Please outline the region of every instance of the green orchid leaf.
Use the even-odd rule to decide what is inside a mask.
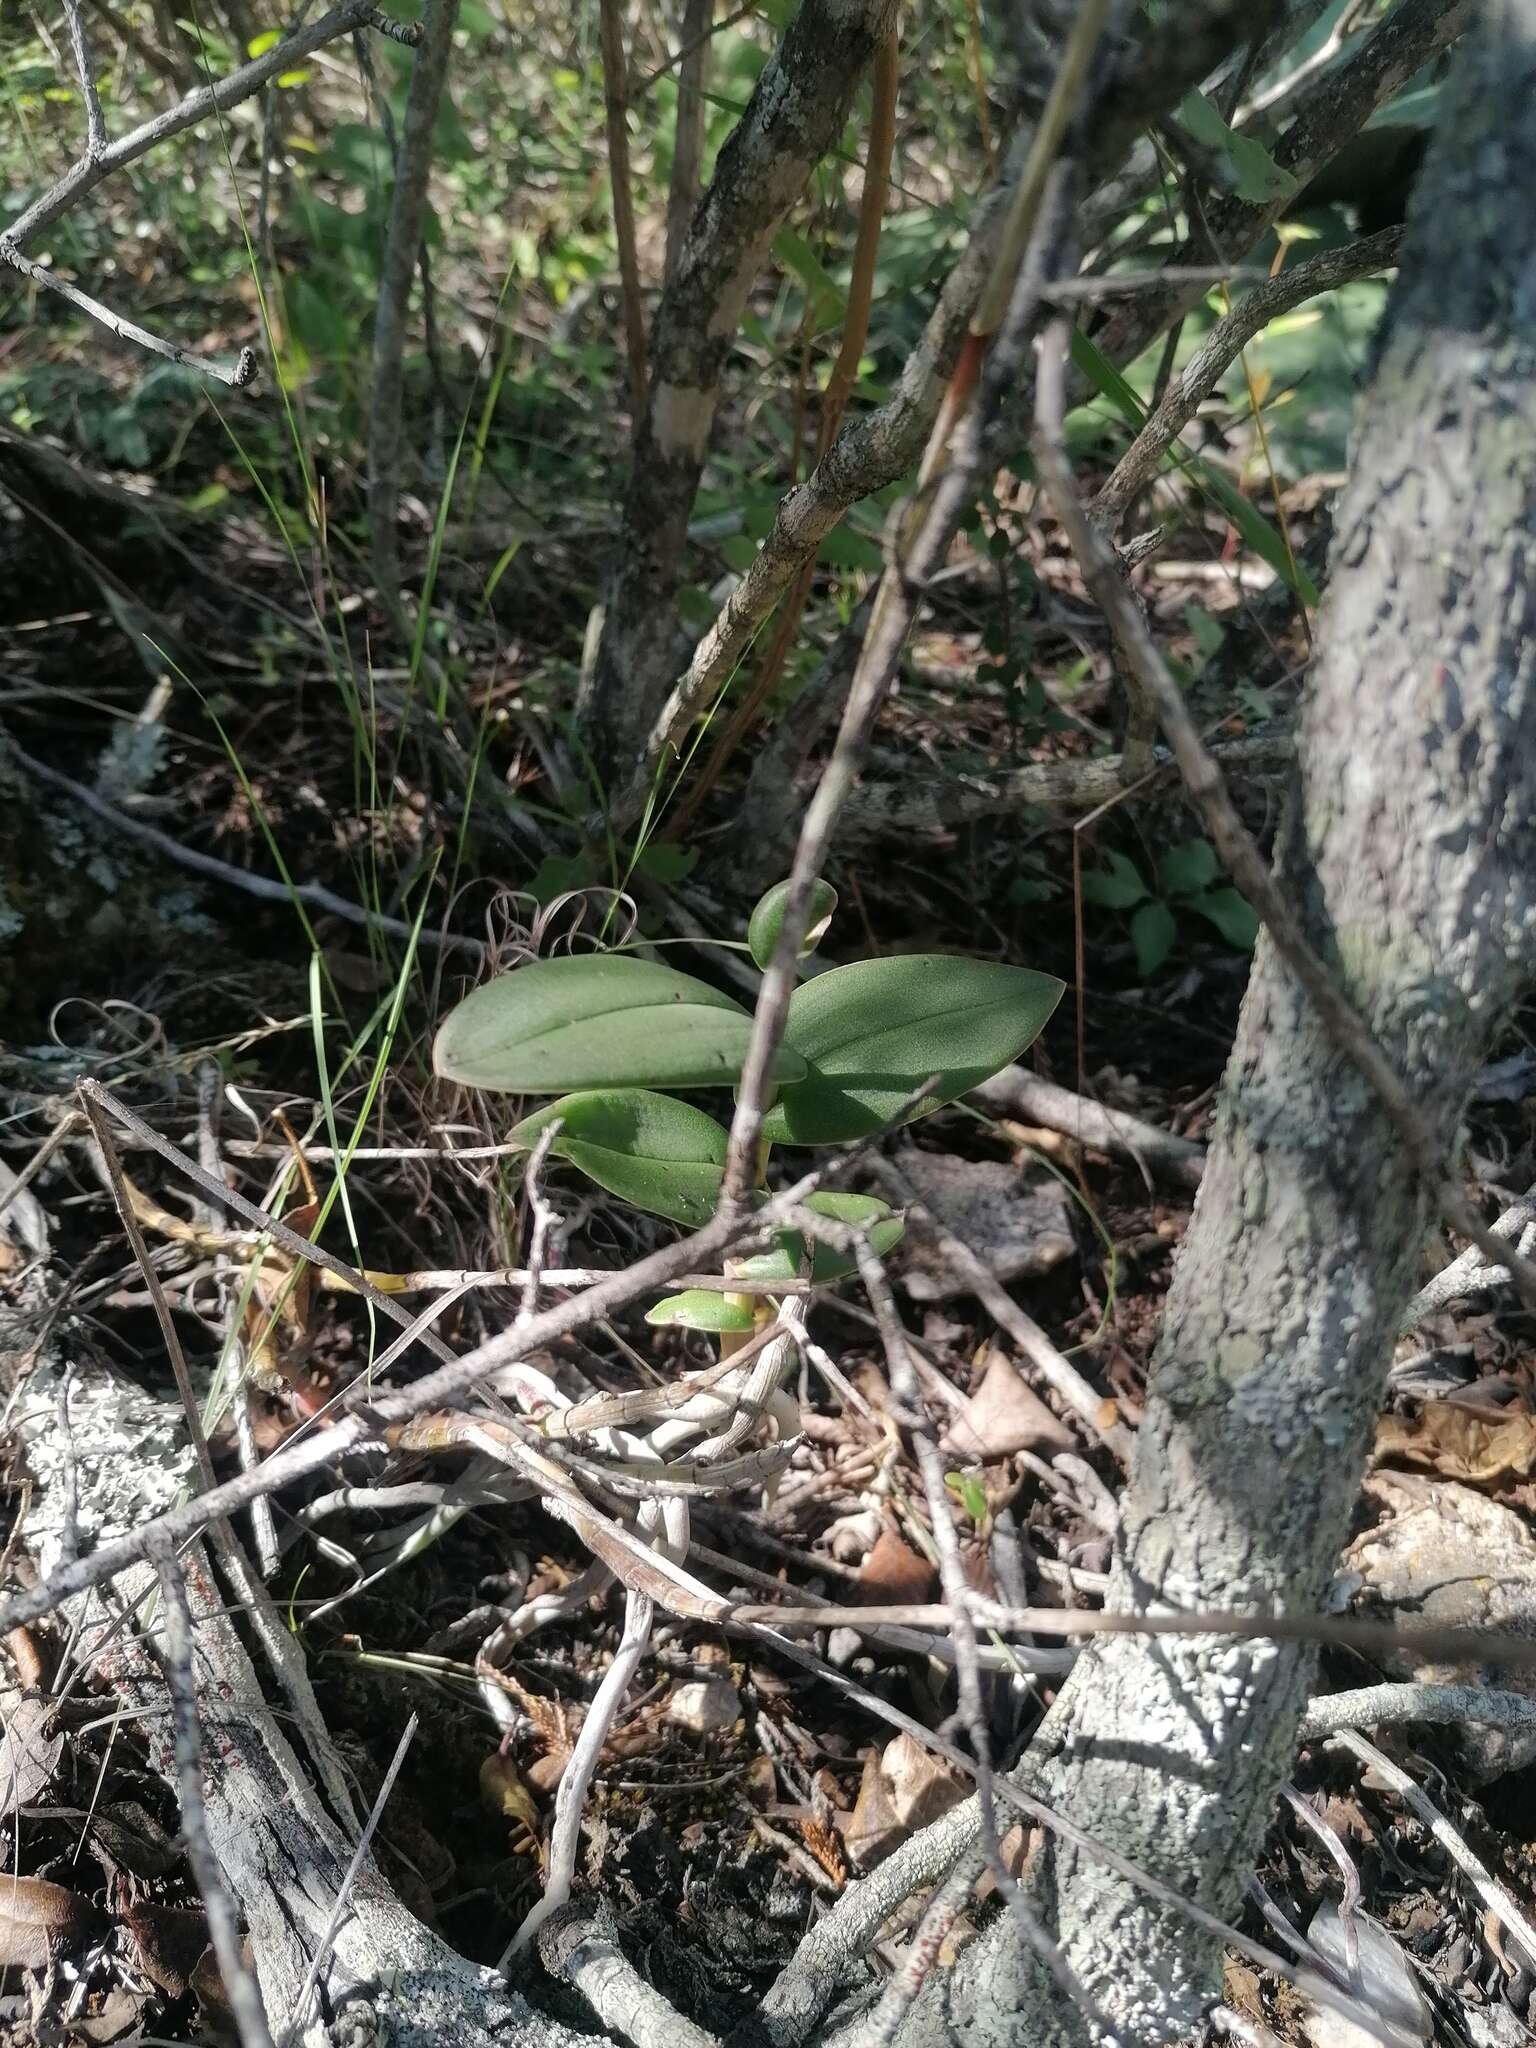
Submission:
[[[718,1291],[703,1288],[688,1290],[660,1301],[647,1311],[645,1321],[654,1326],[672,1326],[718,1333],[751,1332],[755,1327],[755,1315],[751,1307]]]
[[[715,1212],[729,1138],[723,1126],[696,1107],[643,1089],[608,1089],[567,1095],[520,1122],[511,1133],[512,1142],[532,1148],[545,1128],[558,1117],[562,1126],[550,1148],[610,1194],[639,1209],[689,1227],[700,1227]]]
[[[884,1257],[904,1235],[905,1217],[880,1198],[837,1191],[821,1191],[806,1197],[803,1207],[853,1227],[864,1227],[877,1256]],[[799,1274],[806,1255],[805,1239],[798,1230],[778,1233],[774,1250],[738,1262],[732,1269],[744,1278],[767,1282],[789,1280]],[[856,1257],[820,1240],[813,1247],[810,1276],[814,1286],[827,1286],[857,1271]]]
[[[747,937],[752,958],[760,970],[766,972],[778,944],[790,887],[787,879],[768,890],[758,902],[749,921]],[[813,953],[827,929],[838,903],[837,892],[819,876],[812,884],[807,931],[797,957],[803,960]]]
[[[622,954],[587,954],[530,963],[484,983],[453,1010],[438,1031],[432,1060],[438,1075],[471,1087],[531,1094],[626,1086],[676,1088],[728,1085],[740,1076],[752,1022],[745,1009],[706,983],[667,967]],[[803,1062],[786,1050],[775,1065],[775,1080],[793,1080],[803,1072]]]
[[[849,1142],[927,1113],[978,1085],[1018,1056],[1035,1038],[1060,1000],[1064,984],[1052,975],[964,956],[914,955],[864,961],[828,971],[799,988],[791,1001],[785,1038],[807,1065],[804,1078],[785,1084],[764,1122],[764,1135],[772,1142],[816,1145]],[[935,1085],[920,1101],[908,1100],[931,1078]]]

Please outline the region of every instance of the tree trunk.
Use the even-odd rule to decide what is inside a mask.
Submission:
[[[1298,787],[1278,866],[1315,947],[1325,955],[1451,1151],[1468,1082],[1502,1013],[1525,981],[1536,906],[1536,250],[1528,200],[1536,174],[1536,0],[1486,0],[1423,179],[1363,412],[1298,746]],[[1427,1197],[1381,1104],[1333,1045],[1274,951],[1262,941],[1223,1089],[1216,1137],[1168,1307],[1122,1518],[1112,1604],[1130,1608],[1319,1609],[1348,1526],[1428,1217]],[[1106,1639],[1083,1657],[1023,1770],[1034,1793],[1217,1914],[1236,1913],[1291,1757],[1311,1659],[1292,1645],[1167,1637]],[[1053,1843],[1041,1858],[1036,1899],[1077,1978],[1125,2041],[1162,2044],[1197,2023],[1220,1984],[1214,1945],[1078,1852]],[[1087,2029],[1034,1964],[1005,1916],[910,2016],[904,2043],[1081,2042]]]
[[[660,301],[652,334],[650,387],[626,499],[619,556],[591,690],[583,707],[589,747],[602,774],[609,779],[631,768],[674,677],[677,656],[674,600],[681,576],[689,517],[705,460],[723,372],[746,300],[774,237],[819,159],[838,141],[861,78],[896,15],[896,0],[805,0],[718,160],[715,176],[696,212]]]

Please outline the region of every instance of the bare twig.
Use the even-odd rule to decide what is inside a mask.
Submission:
[[[559,1784],[543,1898],[526,1915],[499,1962],[502,1969],[531,1941],[545,1921],[568,1901],[574,1875],[585,1799],[604,1744],[649,1640],[655,1607],[650,1597],[627,1589],[623,1630],[614,1657],[589,1708]]]
[[[372,380],[368,428],[368,513],[371,560],[380,598],[397,621],[403,619],[400,597],[401,574],[397,520],[399,502],[405,331],[413,279],[420,261],[436,120],[446,80],[459,0],[427,0],[420,49],[409,84],[381,271],[373,339]]]
[[[1055,234],[1055,204],[1014,281],[1008,318],[991,352],[975,402],[953,432],[954,454],[948,471],[928,487],[908,523],[910,538],[883,574],[835,746],[802,822],[778,944],[764,976],[739,1088],[721,1197],[730,1209],[744,1201],[755,1177],[763,1117],[772,1069],[796,979],[795,965],[805,932],[811,889],[862,761],[874,723],[890,689],[922,589],[939,566],[983,465],[986,430],[1013,381],[1038,315],[1046,246]]]
[[[871,121],[865,159],[865,175],[839,351],[823,397],[817,443],[817,460],[824,458],[835,439],[864,354],[872,302],[876,265],[889,186],[900,72],[900,34],[894,27],[875,57]],[[797,641],[814,577],[815,555],[807,557],[780,610],[769,644],[712,750],[668,821],[668,836],[681,836],[772,694]]]
[[[4,239],[17,248],[73,207],[108,176],[217,111],[225,111],[257,93],[266,82],[327,43],[343,37],[364,21],[382,28],[387,17],[373,18],[379,12],[364,0],[342,0],[317,21],[287,37],[222,80],[187,95],[176,106],[148,120],[104,148],[98,156],[84,158],[21,213],[5,232]]]
[[[352,924],[410,941],[415,928],[406,922],[356,905],[317,883],[287,883],[250,872],[186,846],[163,831],[118,809],[85,785],[37,760],[10,740],[9,751],[28,773],[64,792],[118,832],[151,847],[184,868],[239,889],[262,900],[293,905],[296,901]],[[461,947],[483,957],[483,941],[439,932],[424,923],[415,941],[423,948]]]
[[[1415,1722],[1427,1725],[1459,1727],[1468,1723],[1524,1735],[1536,1728],[1536,1698],[1524,1693],[1477,1686],[1409,1682],[1386,1683],[1313,1698],[1303,1715],[1298,1738],[1309,1743],[1346,1729],[1362,1730]]]
[[[253,349],[242,347],[233,366],[219,365],[158,336],[118,313],[25,255],[6,238],[0,236],[0,259],[37,285],[52,291],[123,340],[136,344],[172,362],[237,390],[252,385],[257,375],[257,360]]]
[[[72,49],[81,86],[87,117],[87,157],[92,160],[99,157],[107,146],[107,134],[95,74],[94,65],[80,7],[79,0],[64,0]]]
[[[1328,1747],[1347,1751],[1396,1792],[1476,1890],[1478,1896],[1520,1946],[1530,1965],[1536,1966],[1536,1927],[1513,1896],[1492,1874],[1459,1833],[1411,1777],[1362,1735],[1353,1730],[1343,1730],[1333,1737]]]
[[[1028,123],[1015,138],[999,180],[977,209],[966,250],[946,280],[920,341],[906,362],[891,400],[847,425],[810,476],[782,499],[769,533],[656,715],[632,789],[618,802],[619,813],[643,801],[657,771],[693,720],[725,684],[778,601],[853,503],[885,488],[913,468],[931,435],[983,291],[996,266],[1004,227],[1031,152],[1034,130]],[[1253,11],[1224,6],[1219,4],[1179,10],[1167,33],[1139,50],[1099,102],[1087,147],[1090,174],[1112,169],[1149,119],[1175,104],[1230,48],[1238,27]]]
[[[1036,763],[991,774],[924,775],[921,779],[890,783],[867,781],[850,796],[841,829],[849,840],[864,841],[946,830],[981,819],[1015,814],[1025,806],[1063,811],[1091,811],[1108,801],[1127,796],[1137,786],[1127,781],[1129,766],[1123,753]],[[1295,756],[1292,735],[1282,731],[1217,742],[1210,750],[1231,774],[1263,774],[1289,767]],[[1176,766],[1170,758],[1157,758],[1141,788],[1151,795],[1154,781]]]
[[[1011,1065],[974,1089],[969,1097],[995,1115],[1006,1115],[1066,1136],[1087,1149],[1133,1160],[1149,1177],[1160,1177],[1186,1189],[1198,1188],[1204,1169],[1206,1147],[1192,1140],[1181,1138],[1127,1113],[1113,1109],[1036,1076],[1021,1066]]]
[[[716,2040],[682,2015],[640,1974],[624,1955],[607,1908],[569,1905],[551,1917],[539,1934],[539,1953],[552,1974],[564,1977],[585,1997],[602,2025],[638,2048],[716,2048]]]
[[[418,1728],[418,1716],[413,1712],[407,1721],[338,1890],[330,1920],[310,1962],[284,2041],[301,2036],[312,1998],[346,1912],[354,1884],[367,1859],[371,1843]]]
[[[1536,1303],[1536,1267],[1484,1225],[1461,1192],[1445,1180],[1441,1148],[1430,1121],[1411,1095],[1329,968],[1309,942],[1295,906],[1281,889],[1234,805],[1220,769],[1202,741],[1184,697],[1168,669],[1110,545],[1082,507],[1066,456],[1063,434],[1067,325],[1056,321],[1045,336],[1036,377],[1037,422],[1033,445],[1038,470],[1093,596],[1106,615],[1124,659],[1155,704],[1187,788],[1229,873],[1260,915],[1276,949],[1311,1000],[1330,1038],[1373,1088],[1397,1128],[1410,1159],[1452,1226],[1494,1259],[1504,1259],[1528,1302]]]
[[[1490,1261],[1481,1247],[1475,1246],[1460,1255],[1425,1284],[1406,1309],[1401,1328],[1405,1332],[1415,1328],[1429,1316],[1451,1302],[1495,1292],[1512,1283],[1508,1266]],[[1496,1219],[1489,1229],[1494,1238],[1512,1241],[1521,1255],[1529,1257],[1536,1248],[1536,1188]]]
[[[197,1400],[176,1326],[157,1270],[149,1255],[123,1176],[122,1167],[102,1104],[93,1096],[82,1094],[81,1100],[91,1127],[111,1192],[131,1248],[147,1286],[176,1383],[187,1431],[197,1462],[202,1489],[208,1491],[215,1485],[215,1474]]]
[[[644,409],[647,383],[645,319],[640,281],[628,135],[628,65],[620,0],[600,0],[599,14],[610,188],[621,283],[632,411],[637,428]]]
[[[1135,498],[1158,473],[1166,453],[1249,341],[1273,321],[1313,297],[1395,265],[1402,238],[1402,228],[1392,228],[1367,239],[1324,254],[1284,271],[1247,294],[1207,335],[1190,361],[1185,365],[1093,501],[1089,516],[1111,534]]]

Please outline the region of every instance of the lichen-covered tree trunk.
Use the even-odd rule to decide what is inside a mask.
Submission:
[[[1528,979],[1536,926],[1536,224],[1536,0],[1486,0],[1424,176],[1359,428],[1298,746],[1298,787],[1278,866],[1310,934],[1402,1073],[1450,1155],[1469,1078],[1503,1010]],[[1430,1212],[1398,1131],[1267,944],[1261,943],[1223,1091],[1217,1133],[1168,1306],[1123,1515],[1113,1601],[1123,1607],[1318,1610],[1347,1528]],[[1032,1791],[1217,1914],[1235,1914],[1291,1755],[1310,1659],[1296,1647],[1208,1638],[1107,1639],[1082,1659],[1023,1770]],[[1186,2031],[1218,1992],[1214,1946],[1087,1857],[1056,1844],[1041,1858],[1038,1900],[1075,1973],[1125,2041],[1160,2044]],[[1082,2041],[1086,2029],[1033,1964],[1006,1916],[911,2017],[907,2044]]]
[[[583,707],[588,745],[602,773],[610,779],[632,769],[675,675],[677,624],[674,607],[691,513],[717,407],[721,377],[746,300],[774,236],[820,158],[838,142],[860,80],[896,15],[896,0],[804,0],[723,151],[662,295],[652,332],[650,386],[625,504],[619,552],[592,684]]]

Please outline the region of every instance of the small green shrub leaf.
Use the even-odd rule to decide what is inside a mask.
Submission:
[[[511,1134],[513,1142],[531,1149],[544,1129],[558,1117],[562,1126],[550,1148],[605,1190],[634,1207],[690,1227],[699,1227],[715,1212],[729,1136],[719,1123],[692,1105],[641,1089],[607,1089],[568,1095],[521,1121]]]
[[[803,1207],[854,1228],[864,1227],[876,1256],[884,1257],[900,1240],[905,1230],[905,1216],[877,1197],[838,1191],[821,1191],[806,1197]],[[775,1250],[740,1261],[734,1268],[742,1277],[761,1281],[788,1280],[798,1275],[806,1255],[805,1237],[798,1231],[785,1231],[777,1235]],[[815,1286],[830,1285],[856,1271],[856,1256],[820,1240],[813,1247],[810,1278]]]
[[[1193,899],[1189,906],[1214,926],[1227,943],[1240,950],[1251,951],[1256,942],[1261,923],[1247,899],[1234,888],[1222,888],[1209,891]]]
[[[1084,871],[1081,880],[1081,891],[1084,901],[1107,908],[1120,910],[1129,908],[1147,897],[1148,891],[1136,865],[1120,853],[1110,852],[1105,855],[1105,867]]]
[[[672,1326],[718,1333],[750,1332],[755,1326],[755,1316],[751,1307],[718,1291],[703,1288],[687,1290],[659,1301],[647,1312],[645,1320],[653,1326]]]
[[[1141,906],[1131,919],[1131,934],[1140,974],[1145,978],[1155,973],[1168,957],[1176,940],[1177,928],[1173,913],[1163,901],[1154,898]]]
[[[1217,856],[1209,841],[1198,838],[1167,850],[1161,857],[1158,870],[1162,889],[1168,896],[1190,896],[1209,888],[1216,880],[1220,872]]]
[[[787,880],[769,889],[758,902],[749,921],[747,937],[752,958],[760,970],[766,972],[780,938],[790,886]],[[826,931],[837,906],[837,892],[819,876],[812,884],[807,931],[798,955],[802,960],[813,953]]]
[[[1051,975],[965,956],[916,955],[864,961],[831,970],[800,987],[791,1001],[785,1038],[806,1064],[805,1076],[785,1084],[764,1122],[764,1135],[774,1142],[818,1145],[851,1141],[927,1113],[990,1077],[1031,1043],[1058,1004],[1064,984]],[[931,1078],[935,1087],[914,1104],[908,1099]]]
[[[712,987],[675,970],[626,955],[590,954],[535,962],[498,976],[471,993],[440,1026],[434,1048],[434,1070],[446,1079],[479,1088],[533,1095],[625,1086],[675,1088],[729,1085],[739,1077],[751,1029],[749,1013]],[[794,1080],[804,1071],[798,1055],[784,1050],[775,1066],[776,1081]]]

